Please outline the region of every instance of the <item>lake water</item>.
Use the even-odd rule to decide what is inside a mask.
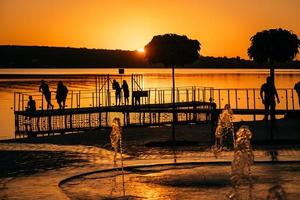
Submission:
[[[14,92],[19,92],[38,93],[38,89],[40,84],[40,80],[43,79],[48,83],[51,91],[56,91],[57,80],[62,80],[69,90],[95,90],[95,75],[106,74],[118,75],[118,69],[0,69],[0,119],[1,123],[0,130],[0,139],[14,138],[14,115],[13,111],[14,101]],[[243,70],[229,69],[176,69],[176,87],[200,86],[207,87],[212,87],[220,89],[229,88],[259,88],[264,82],[269,73],[269,70],[263,69],[247,69]],[[125,69],[125,75],[129,75],[117,79],[129,79],[131,74],[144,74],[144,88],[160,88],[171,87],[172,82],[171,69]],[[300,70],[276,70],[276,75],[275,79],[277,88],[289,88],[291,91],[295,83],[300,81]],[[284,96],[283,92],[280,96]]]

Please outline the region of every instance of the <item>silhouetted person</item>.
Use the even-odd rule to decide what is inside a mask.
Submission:
[[[53,109],[54,106],[51,103],[51,93],[49,89],[49,86],[43,81],[45,80],[41,80],[41,84],[39,88],[39,92],[40,92],[42,91],[43,95],[44,95],[47,102],[47,109],[51,109],[49,108]]]
[[[57,85],[56,98],[57,102],[59,106],[59,109],[63,109],[65,108],[65,104],[68,92],[68,90],[66,86],[64,85],[62,81],[59,81]]]
[[[29,96],[29,101],[28,99],[26,111],[32,112],[36,111],[36,104],[35,100],[33,100],[32,96]]]
[[[129,103],[129,88],[127,83],[126,80],[123,80],[122,89],[123,89],[124,99],[125,105],[128,105]]]
[[[294,88],[297,93],[298,97],[299,107],[300,105],[300,80],[299,82],[295,84]]]
[[[113,80],[113,82],[112,86],[115,91],[115,97],[116,105],[120,105],[121,99],[121,88],[119,84],[116,80]]]
[[[280,102],[277,91],[275,87],[271,82],[271,77],[267,77],[266,82],[261,87],[260,92],[260,96],[265,107],[265,113],[264,120],[268,121],[268,116],[270,112],[270,109],[274,108],[274,111],[276,106],[275,97],[277,98],[277,103],[281,103]]]
[[[31,119],[33,117],[29,116],[26,116],[25,119],[26,120],[25,123],[25,129],[29,137],[34,136],[32,132]],[[27,105],[26,111],[31,113],[36,111],[36,103],[33,99],[32,96],[29,96],[28,100]]]

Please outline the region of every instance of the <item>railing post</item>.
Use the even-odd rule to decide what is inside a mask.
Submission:
[[[186,89],[186,102],[190,101],[189,100],[188,96],[189,94],[188,89]]]
[[[41,109],[44,110],[44,101],[43,94],[41,94],[41,101],[42,99],[41,105]]]
[[[157,99],[159,105],[160,103],[160,90],[157,90]]]
[[[292,109],[295,110],[294,101],[294,92],[292,88],[291,91],[292,97],[291,95],[292,101]]]
[[[98,101],[97,99],[98,85],[98,76],[96,76],[95,83],[96,85],[95,86],[96,100],[96,105]],[[93,108],[94,106],[94,96],[93,98]]]
[[[222,90],[218,89],[218,93],[219,101],[219,109],[221,109],[221,91]]]
[[[79,94],[78,94],[79,96],[78,101],[79,107],[80,109],[81,97],[81,91],[79,89]]]
[[[73,90],[71,93],[71,108],[73,108]]]
[[[192,86],[191,93],[191,100],[193,103],[194,99],[194,91]]]
[[[92,106],[94,109],[94,92],[92,92]],[[96,95],[96,102],[97,100],[97,93]]]
[[[236,101],[236,109],[238,109],[238,97],[237,93],[238,95],[237,89],[235,89],[235,93]]]
[[[99,85],[97,92],[98,92],[98,99],[96,103],[98,108],[99,106],[100,108],[101,101],[101,99],[103,103],[103,93],[101,93],[101,90],[104,91],[104,87],[105,83],[103,81],[103,77],[100,78],[102,79],[98,79],[98,85]],[[102,87],[99,87],[101,86],[102,84]]]
[[[171,104],[173,101],[173,94],[174,96],[173,92],[173,88],[171,91]],[[174,104],[175,102],[175,96],[174,98]],[[174,90],[175,92],[175,89]]]
[[[149,88],[148,99],[148,104],[152,103],[151,102],[150,95],[151,97],[150,92],[151,90]]]
[[[14,113],[16,110],[16,92],[14,92]]]
[[[195,98],[196,95],[196,92],[195,87],[192,88],[193,92],[193,102],[197,101],[196,100],[196,96]]]
[[[246,89],[246,93],[247,103],[247,108],[249,111],[249,94],[248,89]]]
[[[79,96],[78,94],[80,93],[76,93],[76,108],[79,108],[79,98],[78,100]]]
[[[22,107],[22,111],[24,111],[24,94],[22,94],[22,104],[21,102]]]
[[[256,109],[256,100],[255,89],[253,89],[253,96],[254,110],[254,114],[253,118],[254,116],[254,121],[256,121],[256,117],[255,113]]]
[[[111,106],[110,92],[110,79],[108,74],[107,77],[107,82],[108,86],[107,93],[108,94],[107,97],[108,101],[108,105],[106,106]]]
[[[69,117],[70,123],[70,130],[74,131],[72,130],[73,128],[73,124],[72,115],[71,113]]]
[[[285,90],[286,96],[286,110],[288,110],[288,90],[287,89]]]
[[[20,111],[20,106],[21,96],[20,98],[21,94],[19,92],[18,94],[18,111]]]
[[[154,97],[154,101],[155,105],[157,102],[156,98],[157,94],[156,95],[157,89],[155,87],[154,94],[155,92]]]
[[[228,103],[230,106],[230,89],[227,89],[228,97]]]

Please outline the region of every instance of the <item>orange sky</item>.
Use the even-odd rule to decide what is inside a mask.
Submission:
[[[168,33],[184,34],[193,39],[198,39],[202,43],[201,55],[218,56],[240,56],[248,59],[246,52],[250,43],[249,38],[258,31],[265,29],[281,27],[292,31],[300,37],[300,0],[181,0],[74,0],[0,0],[0,44],[38,45],[117,49],[124,49],[135,50],[147,44],[154,35]]]

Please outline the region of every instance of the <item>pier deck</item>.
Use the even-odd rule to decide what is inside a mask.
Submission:
[[[111,122],[114,117],[118,117],[121,119],[122,125],[126,127],[137,126],[158,126],[172,123],[173,107],[171,103],[167,103],[165,104],[146,104],[138,106],[127,105],[119,106],[88,107],[86,108],[72,108],[61,110],[57,109],[53,110],[38,110],[34,112],[22,111],[15,111],[16,137],[23,137],[41,135],[49,135],[53,134],[83,131],[99,128],[105,128],[110,127]],[[216,111],[216,106],[214,103],[204,102],[182,102],[175,104],[177,120],[176,123],[201,123],[211,121],[211,116],[214,111]]]

